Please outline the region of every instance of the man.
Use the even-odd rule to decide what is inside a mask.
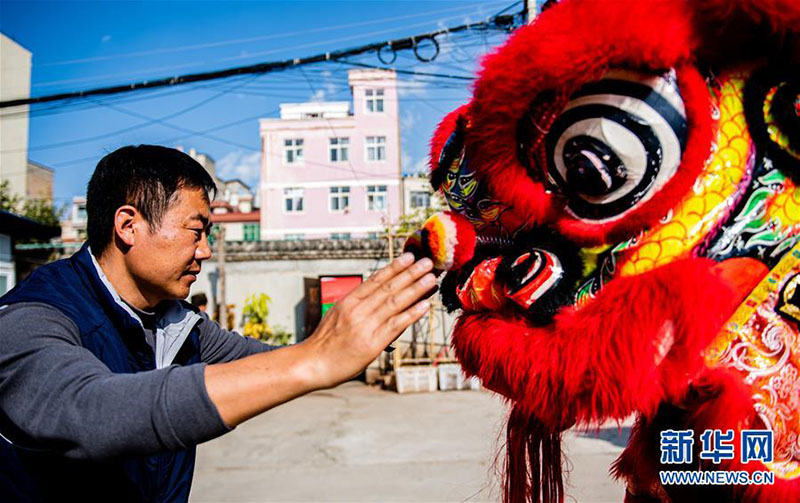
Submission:
[[[100,160],[87,190],[88,242],[75,256],[42,267],[0,300],[0,493],[5,500],[187,501],[190,488],[196,444],[221,435],[251,417],[314,390],[335,386],[359,373],[408,326],[428,311],[428,301],[420,300],[435,284],[430,262],[405,255],[379,271],[331,309],[312,336],[300,344],[277,349],[221,329],[184,302],[204,260],[209,259],[209,195],[215,183],[200,165],[183,153],[162,146],[123,147]]]

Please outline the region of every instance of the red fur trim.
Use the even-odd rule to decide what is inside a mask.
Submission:
[[[750,58],[760,58],[778,55],[787,56],[794,54],[793,62],[800,62],[800,2],[795,0],[695,0],[697,31],[703,37],[697,48],[697,58],[705,63],[717,66],[734,64]]]
[[[535,327],[513,313],[478,313],[460,317],[453,336],[456,353],[468,373],[479,376],[487,387],[510,398],[525,408],[550,427],[559,428],[576,421],[588,422],[610,418],[622,419],[635,410],[651,415],[661,401],[676,401],[682,397],[690,378],[703,368],[701,353],[739,303],[741,294],[732,290],[713,268],[714,262],[704,259],[686,259],[635,277],[620,278],[609,282],[590,304],[580,309],[570,308],[561,311],[549,327]],[[674,343],[663,361],[658,365],[660,337],[669,332],[673,335]]]
[[[441,151],[447,141],[455,129],[458,119],[466,114],[469,105],[463,105],[452,111],[443,118],[437,126],[430,143],[430,153],[429,166],[431,174],[439,168],[438,163]],[[442,168],[447,170],[447,167]]]
[[[677,68],[680,91],[686,108],[688,127],[688,137],[679,168],[673,177],[648,201],[636,209],[614,220],[602,224],[578,220],[563,212],[556,225],[562,234],[578,243],[590,246],[622,241],[655,224],[690,191],[694,182],[700,174],[709,155],[713,131],[711,118],[709,93],[703,79],[695,68],[687,64]]]
[[[692,28],[686,2],[667,0],[624,2],[616,0],[573,0],[557,5],[542,14],[532,25],[519,29],[504,47],[485,59],[470,110],[473,121],[466,136],[470,156],[497,199],[511,206],[530,223],[547,221],[554,216],[554,203],[541,184],[532,180],[518,159],[516,134],[517,122],[527,111],[531,103],[541,92],[550,89],[569,94],[587,81],[598,78],[610,67],[665,69],[690,61]]]

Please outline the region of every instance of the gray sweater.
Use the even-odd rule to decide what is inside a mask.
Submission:
[[[58,452],[69,458],[101,460],[131,455],[147,455],[166,450],[177,450],[209,440],[229,431],[207,393],[204,378],[204,364],[227,362],[253,354],[270,350],[274,347],[223,329],[217,324],[203,317],[198,320],[201,364],[185,366],[171,365],[154,370],[130,374],[113,373],[89,351],[81,345],[80,333],[74,323],[54,307],[37,303],[19,303],[0,309],[0,435],[21,448]],[[142,319],[146,342],[156,351],[156,319],[148,320]]]

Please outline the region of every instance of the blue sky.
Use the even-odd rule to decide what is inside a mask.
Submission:
[[[514,3],[510,1],[416,1],[174,2],[52,2],[3,0],[0,4],[0,30],[33,53],[31,96],[36,96],[304,56],[428,32],[442,27],[480,21]],[[120,146],[135,143],[152,143],[196,148],[217,160],[217,173],[224,178],[238,177],[256,186],[259,152],[258,117],[276,117],[279,102],[350,99],[346,79],[348,64],[319,64],[261,76],[251,76],[67,103],[37,105],[31,109],[29,158],[55,169],[55,203],[64,204],[75,195],[82,195],[97,159]],[[404,171],[422,170],[426,160],[428,139],[440,117],[468,99],[471,85],[466,81],[401,76],[401,120]],[[476,32],[440,37],[441,55],[432,63],[419,63],[410,51],[398,54],[397,68],[453,75],[473,75],[479,56],[501,43],[507,36],[499,31]],[[373,53],[353,60],[376,65],[381,64]],[[519,2],[510,11],[521,10]]]

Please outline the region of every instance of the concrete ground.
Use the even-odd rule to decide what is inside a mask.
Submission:
[[[496,467],[495,460],[502,446],[506,407],[498,397],[486,391],[459,391],[401,395],[353,382],[329,391],[317,392],[277,408],[239,426],[234,432],[200,446],[191,498],[192,502],[373,502],[466,502],[499,501],[501,459]],[[608,468],[625,445],[628,429],[614,426],[592,434],[569,433],[566,448],[572,467],[566,500],[583,503],[622,502],[624,488],[608,476]]]

